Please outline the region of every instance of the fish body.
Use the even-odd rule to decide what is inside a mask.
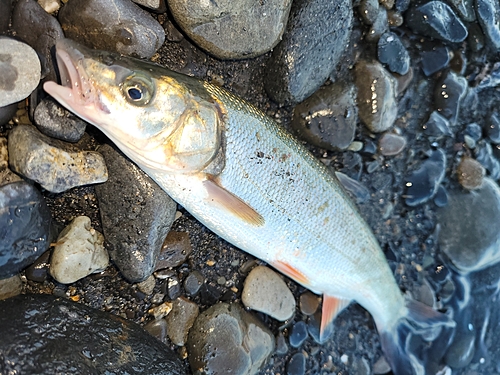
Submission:
[[[410,327],[410,323],[434,328],[450,324],[447,317],[409,301],[402,295],[376,239],[334,175],[289,134],[256,108],[219,87],[179,74],[149,63],[105,52],[91,50],[68,40],[60,40],[56,46],[62,86],[50,81],[43,87],[64,106],[99,128],[132,160],[149,175],[176,201],[212,231],[237,247],[263,260],[312,291],[324,295],[322,329],[353,299],[370,312],[382,337],[383,350],[396,374],[423,373],[407,354],[404,341],[400,336],[401,327]]]

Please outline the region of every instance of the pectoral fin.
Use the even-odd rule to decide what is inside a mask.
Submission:
[[[220,185],[215,177],[207,175],[207,178],[202,182],[205,188],[211,201],[217,204],[235,216],[254,226],[262,226],[265,221],[263,217],[248,204],[238,197]]]
[[[271,263],[270,264],[280,272],[306,287],[308,287],[309,283],[309,281],[307,277],[300,271],[283,261],[279,260],[276,260]]]
[[[349,305],[351,301],[346,299],[336,298],[338,297],[329,296],[325,294],[323,296],[322,313],[320,329],[320,341],[322,341],[326,328],[332,323],[335,318],[343,309]]]

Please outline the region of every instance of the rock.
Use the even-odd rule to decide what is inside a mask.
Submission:
[[[39,59],[35,51],[28,45],[13,39],[6,37],[0,36],[0,107],[6,106],[24,99],[30,95],[32,91],[36,88],[40,80],[40,74],[41,68]]]
[[[379,140],[379,150],[382,155],[387,156],[392,156],[397,155],[403,151],[406,146],[406,139],[402,136],[392,133],[384,133]]]
[[[6,138],[0,136],[0,186],[2,186],[12,182],[22,181],[22,178],[8,169],[8,142]]]
[[[173,300],[179,297],[181,292],[181,287],[180,282],[177,276],[175,275],[174,275],[168,279],[167,288],[167,293],[170,299]]]
[[[185,288],[187,294],[191,296],[195,296],[199,292],[200,288],[203,284],[205,279],[204,277],[199,271],[195,270],[188,275],[184,281],[184,290]]]
[[[492,0],[476,0],[476,12],[478,20],[482,30],[488,41],[491,46],[496,53],[500,48],[500,22],[499,18],[500,10],[500,5],[498,1]]]
[[[0,34],[5,34],[9,28],[9,24],[11,16],[11,10],[12,0],[0,0],[0,9],[5,10],[0,13]]]
[[[67,38],[72,39],[89,47],[101,50],[107,50],[141,58],[150,58],[162,45],[165,39],[165,33],[162,26],[148,13],[130,1],[126,0],[70,0],[60,11],[58,17]]]
[[[462,20],[468,22],[472,22],[476,20],[475,12],[474,9],[473,5],[474,1],[472,0],[449,0],[449,3],[451,6]]]
[[[27,279],[35,282],[42,283],[46,281],[49,273],[49,269],[50,265],[49,259],[51,255],[50,251],[47,251],[39,257],[35,262],[25,269],[25,275]]]
[[[357,93],[359,113],[360,118],[370,131],[377,133],[385,131],[392,127],[396,119],[397,113],[396,90],[396,81],[383,67],[380,63],[376,62],[371,63],[361,59],[355,66],[355,83],[358,89]]]
[[[163,242],[174,220],[177,206],[165,192],[138,167],[108,145],[104,145],[98,149],[105,159],[109,170],[109,179],[107,183],[96,187],[96,193],[99,203],[104,236],[107,242],[107,248],[112,259],[126,279],[132,282],[139,282],[151,275],[155,268],[156,262]]]
[[[307,315],[311,315],[315,313],[317,311],[320,301],[319,297],[311,292],[307,291],[303,293],[302,293],[299,298],[299,307],[302,314]]]
[[[307,327],[305,322],[303,321],[299,321],[293,325],[290,332],[289,341],[291,346],[295,348],[297,348],[301,346],[307,338],[308,336]]]
[[[244,287],[242,293],[242,302],[247,307],[264,313],[280,321],[284,321],[292,317],[295,312],[295,300],[291,292],[285,283],[278,274],[269,268],[264,266],[258,266],[253,269],[246,278],[244,282]]]
[[[406,23],[415,33],[447,42],[452,43],[456,43],[464,41],[468,34],[467,29],[462,22],[453,11],[450,6],[443,2],[439,1],[431,1],[421,5],[417,6],[406,13]]]
[[[138,289],[142,292],[148,296],[152,294],[156,285],[156,281],[155,277],[152,275],[137,284]]]
[[[165,269],[166,268],[179,266],[184,263],[186,259],[192,251],[191,243],[187,232],[182,232],[170,231],[166,237],[161,248],[155,270]]]
[[[85,131],[87,123],[64,108],[51,99],[43,99],[36,107],[34,114],[34,121],[39,131],[50,137],[55,138],[68,142],[76,142],[81,139]]]
[[[336,82],[330,85],[322,87],[311,96],[295,107],[293,115],[292,128],[296,131],[299,136],[315,146],[331,150],[343,150],[347,149],[353,140],[356,128],[357,118],[357,107],[355,103],[356,94],[354,86],[343,82]]]
[[[31,46],[37,52],[40,59],[41,67],[41,77],[48,80],[57,80],[57,76],[53,65],[51,52],[53,49],[57,40],[65,37],[60,25],[56,18],[48,14],[36,1],[30,0],[19,0],[14,7],[12,18],[12,29],[16,31],[16,36]],[[35,86],[40,82],[36,81]]]
[[[477,161],[472,158],[468,157],[463,157],[460,162],[457,168],[457,176],[458,180],[462,187],[468,190],[475,190],[481,187],[483,183],[483,179],[485,175],[485,170],[483,166]]]
[[[472,193],[461,191],[450,192],[448,206],[438,209],[437,216],[441,229],[439,233],[439,243],[441,251],[445,253],[457,269],[461,272],[475,272],[497,263],[500,259],[500,234],[493,223],[497,223],[500,218],[500,189],[494,181],[488,178],[484,178],[483,186]]]
[[[149,310],[148,309],[148,313],[154,316],[155,320],[159,320],[162,319],[170,313],[172,309],[173,304],[170,302],[165,302],[160,305]]]
[[[493,155],[493,151],[491,145],[485,142],[479,142],[474,150],[476,160],[489,172],[490,177],[494,180],[498,180],[500,177],[500,163],[498,159]]]
[[[0,300],[4,300],[15,296],[21,294],[22,290],[22,286],[23,286],[21,278],[19,274],[6,278],[0,279]]]
[[[288,350],[288,346],[285,338],[282,332],[280,331],[277,336],[276,339],[276,348],[275,353],[279,355],[282,355],[287,354]]]
[[[381,63],[387,64],[389,71],[403,75],[409,72],[410,65],[410,59],[409,54],[399,37],[394,32],[386,32],[379,38],[377,51],[378,55],[378,59]]]
[[[434,197],[444,177],[446,168],[446,156],[443,150],[438,149],[433,151],[428,159],[423,162],[419,169],[413,172],[407,179],[406,187],[408,187],[405,201],[408,206],[416,206],[428,201]]]
[[[389,24],[387,10],[381,7],[380,7],[376,18],[374,23],[373,23],[366,36],[366,41],[376,43],[383,34],[389,30]]]
[[[166,320],[168,324],[168,336],[173,343],[178,346],[184,346],[187,342],[189,330],[190,330],[199,314],[199,308],[197,304],[192,302],[185,298],[180,297],[173,301],[172,307],[172,311],[167,315]]]
[[[13,103],[11,104],[6,106],[0,107],[0,126],[6,125],[14,116],[16,114],[18,107],[17,103]]]
[[[498,113],[494,113],[490,116],[490,120],[486,128],[486,132],[490,141],[494,144],[500,144],[500,120],[498,116]]]
[[[437,207],[445,207],[448,203],[448,194],[446,189],[441,185],[440,185],[435,195],[433,200]]]
[[[60,8],[61,4],[58,0],[37,0],[38,4],[43,8],[45,12],[49,13],[49,14],[57,12]]]
[[[452,125],[456,124],[461,103],[466,94],[467,88],[468,87],[467,80],[463,77],[458,75],[453,72],[449,71],[438,83],[435,88],[434,101],[435,108],[441,115],[449,120]]]
[[[255,57],[270,51],[281,39],[286,25],[292,2],[291,0],[271,0],[263,2],[245,0],[209,2],[198,0],[169,0],[168,4],[173,16],[180,27],[198,46],[220,59],[238,59]]]
[[[351,2],[343,0],[339,2],[326,2],[319,0],[299,0],[293,2],[286,30],[280,44],[275,48],[266,68],[265,88],[271,98],[278,103],[288,102],[299,103],[315,92],[327,79],[340,61],[349,40],[353,17]]]
[[[144,330],[164,344],[167,344],[168,340],[168,334],[167,336],[168,327],[167,323],[165,319],[156,319],[144,325]]]
[[[9,183],[0,187],[0,279],[13,276],[31,264],[49,248],[49,234],[51,218],[51,214],[42,195],[33,185],[23,181]]]
[[[467,42],[471,50],[471,51],[476,53],[480,51],[484,48],[486,43],[485,38],[485,36],[479,25],[475,23],[471,23],[469,27],[469,34],[467,40]]]
[[[365,24],[371,25],[375,22],[379,12],[379,2],[376,0],[361,0],[358,7],[358,12],[362,19]]]
[[[370,193],[366,186],[354,179],[350,177],[343,173],[336,170],[335,175],[338,179],[338,180],[342,185],[355,199],[358,204],[367,202],[370,198]]]
[[[167,9],[165,2],[165,0],[134,0],[134,2],[157,13],[165,13]]]
[[[424,134],[431,138],[438,140],[446,136],[452,137],[452,133],[450,129],[450,124],[448,119],[444,117],[437,111],[433,111],[430,116],[427,122],[423,126]]]
[[[50,272],[52,276],[60,283],[65,284],[70,284],[93,273],[103,271],[109,264],[109,257],[103,245],[104,241],[103,235],[91,227],[91,221],[89,217],[83,216],[79,216],[74,219],[59,235],[51,257]]]
[[[4,336],[0,343],[0,350],[3,354],[2,363],[2,373],[49,374],[62,373],[71,374],[110,373],[124,375],[140,374],[177,375],[186,374],[186,370],[176,355],[163,344],[151,336],[135,323],[110,314],[86,306],[48,295],[21,295],[0,302],[0,330]]]
[[[482,130],[480,125],[476,123],[471,123],[466,126],[465,133],[468,136],[476,142],[478,142],[482,137]]]
[[[199,315],[190,331],[187,346],[189,355],[188,359],[193,372],[207,374],[220,374],[247,375],[256,374],[261,367],[265,364],[268,358],[274,350],[275,342],[274,337],[267,327],[251,314],[245,311],[237,304],[218,303]]]
[[[460,369],[465,367],[472,361],[476,348],[475,346],[476,334],[474,331],[467,331],[465,332],[458,332],[454,338],[452,343],[448,349],[444,358],[444,362],[453,369]]]
[[[423,71],[426,76],[430,76],[435,73],[447,67],[450,62],[451,58],[451,54],[449,49],[445,46],[433,46],[432,50],[426,51],[421,52],[422,63],[422,67]]]
[[[306,370],[306,359],[303,353],[299,352],[300,353],[297,353],[292,356],[287,364],[286,371],[286,375],[304,375]]]
[[[82,151],[68,143],[52,139],[40,133],[35,127],[27,125],[19,125],[10,132],[8,140],[9,162],[12,169],[23,176],[38,183],[45,189],[54,193],[59,193],[78,186],[103,182],[108,178],[106,166],[103,157],[99,153],[92,151]]]

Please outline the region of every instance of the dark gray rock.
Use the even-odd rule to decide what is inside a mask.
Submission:
[[[167,315],[166,320],[168,324],[168,336],[175,345],[182,346],[186,345],[189,330],[193,325],[199,313],[199,308],[197,304],[188,300],[188,299],[181,297],[176,299],[172,303],[172,311]]]
[[[158,270],[167,268],[180,266],[186,259],[192,251],[191,243],[187,232],[182,232],[170,231],[167,236],[161,248],[155,270]]]
[[[8,30],[12,11],[11,13],[12,0],[0,0],[0,9],[2,9],[2,12],[0,12],[0,34],[4,34]]]
[[[386,64],[390,71],[402,75],[408,73],[410,66],[410,58],[408,52],[398,36],[394,33],[390,32],[385,32],[380,38],[378,42],[378,59],[381,63]]]
[[[5,106],[0,107],[0,126],[7,124],[10,121],[17,111],[18,108],[17,103],[12,103],[12,104]]]
[[[465,130],[465,134],[472,138],[475,142],[479,141],[482,137],[482,130],[480,125],[476,123],[471,123],[466,126]]]
[[[0,279],[14,275],[31,264],[49,248],[49,235],[51,215],[44,198],[34,186],[24,181],[10,183],[0,187]]]
[[[187,294],[191,296],[195,296],[199,291],[202,285],[204,284],[205,278],[199,271],[195,270],[188,275],[184,281],[184,290],[185,288]]]
[[[327,79],[339,62],[350,36],[353,15],[350,1],[344,0],[337,2],[326,2],[319,0],[300,0],[293,3],[288,24],[283,39],[273,51],[272,57],[268,62],[266,70],[265,88],[272,99],[279,103],[288,102],[298,103],[304,100],[316,91]]]
[[[455,125],[458,117],[461,103],[466,94],[468,85],[467,80],[463,77],[458,75],[453,72],[449,71],[437,84],[435,88],[434,99],[434,105],[436,110],[443,116],[449,120],[451,125]]]
[[[382,35],[388,31],[389,27],[388,14],[386,8],[380,7],[378,11],[377,16],[374,22],[371,26],[366,35],[366,39],[367,41],[376,43]]]
[[[433,111],[430,116],[427,122],[423,126],[424,134],[428,136],[434,140],[440,139],[445,136],[452,136],[452,133],[450,129],[450,124],[447,118],[443,117],[438,111]]]
[[[165,33],[162,26],[148,13],[132,2],[127,0],[72,0],[67,3],[61,9],[58,17],[66,36],[87,46],[102,50],[115,51],[127,55],[143,58],[150,58],[161,46],[165,39]]]
[[[500,5],[498,1],[494,0],[476,0],[476,11],[479,23],[491,47],[497,52],[500,48]]]
[[[357,117],[356,94],[354,85],[341,82],[336,82],[330,85],[322,87],[311,96],[295,107],[293,116],[292,127],[299,136],[314,145],[329,150],[344,150],[348,148],[354,138],[358,116]]]
[[[21,295],[0,302],[0,331],[4,337],[0,342],[0,373],[50,374],[95,374],[100,373],[128,375],[136,374],[181,375],[186,373],[180,360],[162,343],[146,332],[138,325],[117,316],[94,309],[65,299],[47,295]]]
[[[254,316],[244,310],[237,304],[218,303],[199,315],[190,331],[187,344],[190,366],[194,373],[210,375],[223,374],[246,375],[255,374],[263,365],[274,350],[275,342],[274,337],[267,327]]]
[[[422,68],[425,75],[429,76],[447,67],[450,61],[450,53],[449,49],[445,46],[436,46],[431,50],[422,52],[421,56],[422,58]]]
[[[37,127],[42,133],[48,136],[69,142],[76,142],[81,139],[85,131],[87,123],[64,108],[51,99],[43,99],[36,107],[34,114],[34,120]]]
[[[57,78],[52,62],[51,52],[57,40],[65,37],[60,25],[56,18],[48,14],[36,1],[30,0],[19,0],[16,4],[13,12],[12,21],[12,29],[16,31],[16,36],[24,41],[37,51],[41,62],[42,70],[41,75],[48,80],[56,80]]]
[[[96,186],[96,194],[98,198],[104,234],[110,256],[127,280],[134,282],[142,281],[153,273],[162,244],[174,220],[177,205],[159,186],[135,165],[110,146],[104,145],[98,149],[104,157],[109,170],[109,179],[107,183]]]
[[[132,0],[136,3],[157,13],[162,13],[166,12],[167,8],[166,5],[165,0]]]

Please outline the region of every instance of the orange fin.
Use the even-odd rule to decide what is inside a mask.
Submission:
[[[235,216],[254,226],[262,226],[265,222],[264,218],[249,205],[241,199],[221,186],[220,185],[215,177],[208,175],[206,180],[202,181],[207,191],[210,200],[218,204]]]
[[[310,285],[309,279],[300,271],[285,262],[278,260],[275,261],[270,264],[279,271],[285,275],[296,281],[304,286],[306,286]]]
[[[320,330],[320,341],[322,342],[327,327],[332,323],[335,318],[343,309],[349,305],[351,301],[346,299],[342,299],[324,294],[323,297],[322,312]]]

